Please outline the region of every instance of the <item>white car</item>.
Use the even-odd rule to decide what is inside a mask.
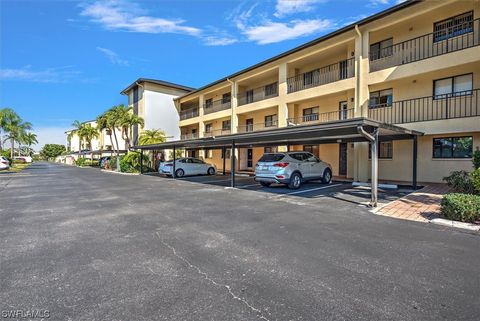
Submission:
[[[8,160],[8,159],[3,156],[0,156],[0,170],[9,169],[10,165],[9,161]]]
[[[32,163],[32,157],[28,156],[17,156],[13,158],[15,159],[14,160],[22,161],[23,162],[28,163]]]
[[[215,165],[206,163],[202,160],[195,158],[188,157],[184,158],[180,158],[175,161],[175,177],[181,177],[189,175],[213,175],[216,173],[216,169]],[[166,174],[170,176],[173,174],[173,160],[160,163],[159,170],[159,174]]]

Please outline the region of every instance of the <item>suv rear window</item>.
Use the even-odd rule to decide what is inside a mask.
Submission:
[[[277,153],[273,153],[271,154],[264,154],[259,160],[259,162],[276,162],[282,160],[285,156],[285,154]]]

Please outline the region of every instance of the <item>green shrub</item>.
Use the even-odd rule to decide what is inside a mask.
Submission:
[[[141,154],[138,152],[129,152],[129,153],[125,155],[120,158],[120,171],[125,172],[138,172],[140,169],[140,160]],[[143,162],[145,163],[148,161],[148,157],[144,155],[143,158]]]
[[[480,195],[480,168],[477,168],[477,169],[470,173],[470,179],[473,186],[476,194]]]
[[[472,162],[475,169],[479,169],[480,167],[480,150],[477,150],[473,153]]]
[[[462,170],[458,171],[454,171],[448,176],[443,178],[444,181],[446,181],[447,185],[452,188],[454,192],[458,193],[473,194],[475,193],[475,188],[472,182],[470,174],[465,171]]]
[[[444,196],[441,202],[441,212],[443,216],[449,219],[458,221],[467,222],[474,222],[480,220],[480,196],[476,195],[464,194],[456,193],[452,193]]]
[[[86,164],[87,160],[84,158],[78,158],[75,163],[76,163],[77,166],[86,166]]]
[[[112,156],[108,162],[108,168],[106,169],[116,170],[117,166],[117,156]]]

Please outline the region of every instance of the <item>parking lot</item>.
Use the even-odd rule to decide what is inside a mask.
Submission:
[[[370,198],[370,187],[353,187],[351,182],[338,180],[334,180],[329,184],[324,184],[319,181],[310,181],[305,183],[298,189],[290,189],[281,184],[274,184],[269,187],[262,187],[259,183],[255,182],[253,176],[242,174],[235,177],[235,189],[254,191],[261,193],[272,194],[272,196],[291,198],[307,202],[311,204],[321,204],[323,198],[327,198],[359,205],[368,205]],[[225,175],[218,174],[213,176],[192,176],[180,178],[174,180],[189,182],[195,184],[201,184],[206,186],[230,188],[231,180],[229,174]],[[390,202],[406,195],[412,191],[412,189],[399,187],[398,189],[379,189],[378,200],[380,205]],[[163,180],[172,180],[172,178],[164,175],[152,174]]]
[[[480,312],[478,301],[478,275],[480,238],[476,235],[445,227],[393,219],[370,213],[361,203],[369,199],[368,189],[353,188],[348,184],[334,182],[330,186],[310,182],[295,192],[279,185],[266,189],[255,185],[250,177],[238,177],[238,189],[229,189],[229,178],[221,175],[175,179],[145,175],[135,176],[101,172],[93,168],[81,168],[36,162],[18,175],[8,174],[0,177],[0,243],[1,279],[0,301],[2,310],[46,309],[50,311],[50,320],[222,320],[226,321],[285,320],[477,320]],[[382,192],[382,200],[400,195]]]

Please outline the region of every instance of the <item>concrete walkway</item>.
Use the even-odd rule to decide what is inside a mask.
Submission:
[[[451,189],[445,184],[432,184],[426,186],[423,188],[402,198],[392,202],[376,211],[377,214],[402,219],[424,222],[427,222],[432,219],[440,216],[440,203],[444,194],[448,193]]]

